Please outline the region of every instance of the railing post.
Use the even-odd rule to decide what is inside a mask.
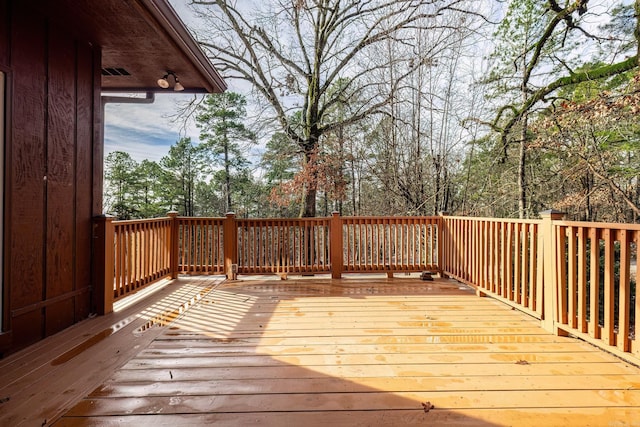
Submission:
[[[237,240],[238,238],[237,227],[235,217],[235,213],[229,211],[226,215],[223,227],[224,255],[224,269],[227,279],[233,280],[237,280],[238,256],[237,252],[238,244]]]
[[[113,223],[114,217],[109,215],[104,215],[94,218],[93,233],[93,240],[94,244],[93,249],[93,286],[95,310],[98,314],[104,315],[113,311],[114,291],[114,227]]]
[[[444,217],[449,216],[449,212],[444,211],[439,212],[438,225],[437,248],[438,273],[440,277],[445,278],[450,278],[445,272],[445,253],[446,251],[445,240],[450,236],[448,232],[445,232],[445,227],[446,223]]]
[[[557,238],[553,221],[562,220],[564,217],[564,213],[553,210],[548,210],[540,213],[542,219],[542,223],[540,232],[543,261],[543,267],[542,322],[542,327],[549,332],[560,335],[559,331],[555,326],[558,317],[558,280],[557,273],[558,269],[557,250],[556,246],[557,242]]]
[[[178,214],[178,211],[171,211],[166,214],[171,220],[170,235],[169,242],[170,272],[172,280],[178,278],[179,262],[179,222],[177,218]]]
[[[343,271],[343,228],[342,219],[339,213],[334,211],[332,215],[330,227],[330,255],[331,263],[332,279],[340,279]]]

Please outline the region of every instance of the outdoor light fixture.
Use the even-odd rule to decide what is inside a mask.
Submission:
[[[168,78],[168,74],[165,74],[162,78],[158,79],[157,82],[158,86],[159,86],[164,89],[168,88],[169,86]]]
[[[179,82],[178,77],[174,74],[175,81],[174,90],[175,91],[182,91],[184,90],[184,86]]]
[[[173,76],[175,82],[174,87],[174,91],[182,91],[185,89],[183,85],[179,82],[179,80],[177,76],[174,72],[170,71],[167,71],[165,75],[161,78],[157,80],[157,82],[158,86],[164,89],[166,89],[170,87],[169,78],[170,75]]]

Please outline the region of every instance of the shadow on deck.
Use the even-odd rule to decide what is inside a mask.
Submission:
[[[161,288],[153,297],[108,316],[93,319],[0,362],[1,425],[173,425],[345,425],[352,426],[461,425],[580,425],[640,425],[640,370],[579,340],[550,335],[539,327],[539,322],[490,298],[477,298],[470,288],[448,279],[425,282],[412,278],[387,279],[382,276],[363,276],[339,280],[308,278],[274,281],[260,279],[221,283],[221,278],[185,277]]]

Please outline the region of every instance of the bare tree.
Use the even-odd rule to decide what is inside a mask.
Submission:
[[[626,40],[621,40],[611,36],[611,29],[606,33],[600,35],[592,33],[584,25],[584,18],[589,15],[589,0],[576,0],[568,3],[563,7],[557,0],[549,0],[546,4],[549,17],[538,38],[529,41],[528,47],[520,57],[522,72],[520,85],[527,94],[520,103],[509,103],[500,107],[490,126],[500,134],[505,151],[511,131],[524,120],[527,116],[539,103],[552,100],[552,94],[565,87],[592,80],[604,79],[624,73],[638,66],[638,56],[640,33],[640,21],[636,18],[640,12],[640,0],[634,0],[633,7],[634,26],[633,31],[634,41],[630,43]],[[571,64],[570,58],[562,58],[556,53],[560,46],[564,46],[570,37],[586,38],[594,43],[605,43],[615,54],[601,60],[610,62],[597,62],[595,66],[586,66],[595,62],[592,56],[577,56],[582,62]],[[542,68],[549,67],[548,62],[544,62],[545,52],[551,51],[554,65],[565,72],[561,74],[555,74],[555,78],[541,82],[538,74]],[[627,53],[634,54],[621,60],[619,56]],[[620,46],[626,46],[621,52]]]
[[[470,8],[469,0],[276,0],[245,7],[241,2],[193,0],[199,11],[209,18],[210,32],[201,44],[211,53],[213,63],[229,78],[249,82],[271,109],[281,128],[299,146],[307,164],[315,160],[321,138],[327,133],[356,123],[374,114],[384,113],[384,108],[411,74],[426,62],[433,61],[432,50],[413,52],[411,57],[390,56],[383,60],[375,55],[377,46],[387,43],[400,47],[413,44],[413,29],[420,27],[424,30],[448,28],[451,14],[477,16]],[[317,183],[312,175],[306,184],[303,216],[315,216]],[[357,94],[359,102],[345,102],[353,107],[344,115],[327,115],[332,107],[351,94]],[[392,68],[396,70],[391,86],[376,78],[381,68]],[[291,121],[293,109],[302,111],[302,122]],[[330,91],[340,79],[348,83],[340,85],[341,91]]]

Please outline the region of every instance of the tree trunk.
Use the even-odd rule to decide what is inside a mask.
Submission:
[[[226,138],[225,136],[224,153],[225,175],[225,180],[226,212],[230,212],[233,210],[232,205],[231,194],[230,171],[230,162],[229,157],[228,142],[226,142]]]
[[[315,162],[315,152],[317,147],[317,143],[315,144],[308,144],[305,150],[304,157],[305,166],[309,174],[307,177],[306,190],[304,196],[302,217],[316,217],[317,180],[317,172]]]
[[[527,123],[528,125],[527,114],[523,118],[522,131],[520,141],[519,155],[518,176],[518,190],[519,194],[518,201],[518,206],[519,218],[523,219],[527,217],[527,212],[526,169],[526,151]]]
[[[304,210],[302,216],[305,217],[316,217],[316,199],[317,191],[315,187],[310,186],[307,190],[305,194],[304,201]]]

